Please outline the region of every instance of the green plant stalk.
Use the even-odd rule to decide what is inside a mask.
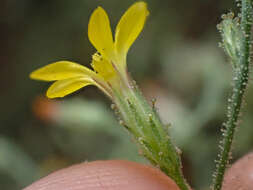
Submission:
[[[242,0],[241,15],[241,23],[240,27],[244,35],[242,41],[242,51],[240,55],[238,66],[234,71],[234,76],[233,90],[231,98],[229,102],[228,111],[228,117],[227,121],[225,125],[225,129],[221,146],[221,151],[219,155],[219,159],[215,175],[213,187],[214,190],[221,190],[225,171],[229,162],[231,148],[233,140],[236,127],[238,124],[238,120],[240,112],[242,105],[243,97],[248,83],[249,69],[250,58],[251,40],[252,13],[252,0]]]
[[[120,91],[114,91],[114,103],[116,104],[117,108],[116,112],[118,112],[120,117],[120,122],[133,136],[139,146],[141,154],[147,158],[154,166],[158,167],[167,175],[174,180],[181,190],[190,190],[189,186],[183,176],[182,171],[182,166],[180,156],[180,152],[172,143],[166,126],[162,124],[162,123],[154,107],[152,108],[147,102],[140,92],[138,88],[134,82],[127,76],[128,80],[124,82],[126,83],[124,87],[122,87]]]

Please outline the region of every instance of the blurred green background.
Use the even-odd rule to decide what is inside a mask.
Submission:
[[[53,100],[46,99],[44,94],[49,84],[30,80],[28,76],[31,71],[52,62],[60,60],[68,60],[77,62],[88,66],[95,50],[89,42],[87,35],[87,29],[89,17],[93,10],[99,5],[103,6],[108,12],[113,28],[126,9],[135,1],[131,0],[74,0],[6,0],[0,2],[0,66],[0,84],[1,88],[0,103],[0,190],[18,190],[53,171],[73,164],[85,161],[113,159],[124,159],[147,163],[144,159],[138,155],[138,150],[126,131],[119,125],[110,108],[110,101],[99,91],[94,87],[87,87],[63,99]],[[144,30],[129,52],[128,59],[128,67],[131,74],[145,94],[149,101],[153,98],[157,99],[156,106],[164,122],[172,124],[171,135],[177,145],[183,152],[184,171],[191,185],[199,189],[207,189],[211,182],[211,176],[215,165],[214,161],[218,151],[218,143],[220,139],[220,130],[226,114],[227,98],[230,92],[231,84],[231,68],[218,44],[220,37],[216,29],[221,14],[235,8],[235,2],[228,0],[184,0],[180,1],[164,0],[147,0],[150,12],[148,20]],[[253,144],[253,97],[252,81],[251,80],[245,99],[242,121],[235,140],[233,160],[250,151]]]

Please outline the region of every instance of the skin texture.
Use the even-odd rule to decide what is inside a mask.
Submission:
[[[83,163],[66,168],[55,172],[37,181],[23,190],[131,190],[180,190],[177,186],[174,181],[173,181],[157,169],[150,166],[142,165],[134,162],[119,160],[111,160],[109,161],[98,161]]]
[[[223,184],[223,186],[222,190],[253,190],[253,153],[250,153],[240,159],[234,163],[230,169],[226,172]]]

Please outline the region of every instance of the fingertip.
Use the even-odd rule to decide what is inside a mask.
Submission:
[[[244,190],[252,189],[253,185],[253,153],[249,153],[238,160],[227,170],[224,178],[222,190],[235,190],[246,189]]]
[[[55,172],[43,178],[24,189],[25,190],[56,190],[58,189],[65,190],[69,189],[74,190],[101,190],[105,189],[112,190],[130,190],[157,190],[155,189],[164,190],[180,190],[177,186],[174,181],[169,178],[164,174],[157,169],[150,166],[139,164],[134,162],[119,160],[110,160],[108,161],[97,161],[78,164]]]

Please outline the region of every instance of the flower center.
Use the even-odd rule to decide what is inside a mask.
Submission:
[[[102,77],[103,77],[105,81],[109,81],[116,77],[116,73],[115,70],[110,62],[106,60],[100,55],[97,53],[95,53],[92,57],[92,61],[91,65],[96,72]]]

